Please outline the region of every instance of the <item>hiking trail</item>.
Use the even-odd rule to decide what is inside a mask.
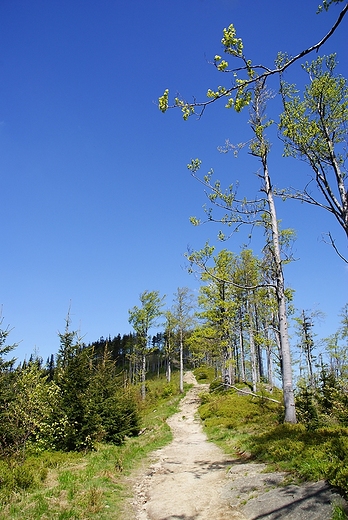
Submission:
[[[332,516],[332,503],[342,503],[342,498],[323,481],[298,485],[281,485],[287,476],[283,472],[267,472],[267,464],[258,464],[224,454],[220,448],[208,441],[197,414],[201,393],[208,390],[208,385],[198,385],[193,373],[189,372],[185,374],[185,381],[194,385],[181,401],[179,412],[170,417],[167,421],[173,433],[173,439],[170,444],[153,452],[149,466],[139,471],[135,477],[133,502],[134,520],[274,520],[278,519],[297,520],[330,520]]]

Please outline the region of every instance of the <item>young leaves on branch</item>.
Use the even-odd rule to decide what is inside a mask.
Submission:
[[[235,28],[233,24],[223,29],[223,36],[221,42],[223,46],[223,52],[240,61],[240,65],[229,69],[229,62],[223,59],[219,53],[215,55],[213,63],[216,68],[219,72],[228,73],[232,74],[233,78],[232,86],[226,87],[220,85],[215,89],[208,89],[207,94],[208,100],[202,101],[197,101],[194,99],[191,103],[179,97],[175,97],[173,105],[169,103],[169,89],[165,90],[163,95],[159,97],[158,104],[159,109],[164,113],[170,108],[181,108],[183,119],[187,120],[191,115],[196,114],[200,117],[203,113],[206,107],[217,100],[223,98],[227,99],[225,106],[227,108],[233,108],[238,112],[251,103],[252,92],[249,87],[253,85],[257,80],[265,79],[269,76],[282,73],[295,62],[314,51],[318,51],[332,35],[340,24],[348,10],[348,4],[346,4],[340,13],[338,19],[323,38],[315,44],[303,50],[291,58],[286,54],[279,53],[276,62],[276,68],[270,68],[262,64],[258,65],[253,64],[252,60],[246,58],[243,51],[244,47],[242,39],[237,37]],[[327,10],[332,3],[337,4],[344,0],[324,0],[323,5],[319,6],[318,11]]]
[[[255,225],[263,222],[261,215],[265,210],[265,204],[263,198],[251,200],[237,198],[237,185],[230,184],[224,191],[219,180],[211,180],[215,172],[211,169],[207,173],[201,177],[198,174],[202,162],[198,159],[194,159],[186,166],[190,171],[192,176],[202,184],[206,189],[205,193],[211,205],[204,205],[203,208],[207,218],[204,222],[217,222],[234,228],[227,236],[220,230],[218,236],[220,240],[225,240],[231,236],[234,232],[238,231],[239,227],[243,224]],[[190,220],[193,225],[199,225],[203,222],[196,217],[190,217]],[[213,207],[223,212],[220,216],[213,215]]]
[[[279,125],[284,143],[284,155],[301,158],[309,164],[313,172],[313,178],[301,192],[291,189],[280,191],[278,195],[297,199],[323,208],[332,213],[348,237],[348,192],[346,162],[348,155],[346,146],[348,137],[348,87],[346,79],[335,73],[336,62],[335,55],[331,55],[318,58],[311,63],[306,63],[303,67],[307,73],[310,81],[306,87],[302,100],[295,86],[282,81],[281,89],[284,111],[281,115]],[[311,185],[316,185],[318,193],[314,194],[310,189]]]

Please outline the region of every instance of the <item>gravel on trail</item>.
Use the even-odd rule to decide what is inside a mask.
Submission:
[[[295,520],[331,520],[334,503],[343,504],[343,499],[323,481],[298,485],[284,485],[285,473],[267,472],[267,466],[231,457],[223,453],[220,448],[208,441],[197,414],[201,393],[208,390],[208,385],[198,385],[192,373],[188,371],[185,375],[185,381],[194,385],[182,400],[179,412],[170,417],[167,421],[173,433],[173,439],[170,444],[154,452],[148,466],[139,471],[134,478],[134,493],[132,505],[134,512],[133,518],[137,520],[274,520],[278,519]]]

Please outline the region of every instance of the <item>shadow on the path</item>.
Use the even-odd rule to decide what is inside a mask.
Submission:
[[[184,514],[182,515],[172,515],[161,518],[160,520],[195,520],[198,518],[198,514],[193,516],[191,515],[189,516]]]
[[[269,501],[260,503],[256,498],[255,503],[255,513],[251,515],[253,520],[261,520],[263,519],[272,520],[287,518],[290,514],[293,519],[297,514],[296,518],[311,518],[315,519],[324,518],[329,518],[326,513],[331,510],[332,504],[332,497],[330,485],[325,484],[315,483],[313,491],[307,488],[304,492],[300,486],[288,486],[277,489],[277,497],[278,507],[274,507],[276,502],[269,497]],[[325,511],[323,508],[325,505]]]
[[[224,469],[230,468],[233,463],[233,460],[224,460],[211,462],[206,460],[195,460],[194,463],[196,467],[197,465],[197,470],[192,472],[196,478],[200,478],[204,475],[216,471],[220,471]]]

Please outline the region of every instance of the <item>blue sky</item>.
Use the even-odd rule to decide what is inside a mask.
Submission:
[[[186,167],[191,158],[200,157],[203,169],[215,168],[217,177],[228,184],[240,179],[240,194],[257,192],[257,163],[244,153],[237,160],[216,150],[228,137],[233,143],[248,139],[247,114],[239,115],[224,109],[222,104],[211,107],[200,120],[192,117],[186,124],[176,110],[162,115],[155,104],[166,87],[188,98],[204,99],[207,90],[229,80],[207,63],[221,50],[222,29],[233,23],[244,42],[245,52],[256,63],[272,64],[279,49],[294,54],[322,38],[337,17],[340,8],[333,6],[328,13],[316,15],[318,0],[265,2],[241,0],[114,1],[108,0],[14,0],[0,2],[0,73],[1,271],[0,300],[4,321],[12,330],[9,340],[20,343],[15,352],[19,359],[28,358],[34,350],[45,359],[59,348],[57,331],[61,330],[71,301],[72,328],[80,330],[87,343],[102,336],[129,333],[128,309],[138,304],[139,294],[147,289],[166,293],[168,307],[178,286],[198,289],[199,283],[186,272],[184,254],[188,246],[197,250],[209,239],[213,244],[219,228],[209,225],[194,228],[189,222],[189,215],[201,216],[205,197],[201,186],[191,178]],[[344,252],[348,250],[343,232],[326,212],[291,201],[277,205],[284,227],[293,227],[298,234],[293,253],[298,260],[285,268],[286,283],[295,290],[296,309],[320,309],[327,316],[317,329],[319,337],[334,333],[339,323],[338,314],[347,300],[348,268],[322,240],[322,233],[331,230]],[[271,175],[277,186],[302,185],[310,172],[302,162],[281,158],[282,149],[274,134],[274,148],[270,157]],[[339,71],[347,77],[346,20],[322,51],[338,53]],[[238,253],[245,240],[241,233],[223,245]],[[306,79],[298,64],[288,74],[289,81],[302,82]],[[278,103],[275,99],[269,111],[276,117]]]

